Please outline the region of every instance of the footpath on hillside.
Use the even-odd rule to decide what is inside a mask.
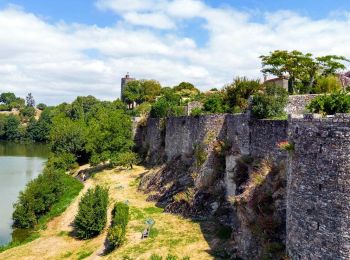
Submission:
[[[147,196],[137,190],[139,180],[142,173],[146,172],[145,168],[139,166],[131,170],[105,170],[95,174],[85,182],[85,187],[78,196],[62,215],[49,222],[46,230],[42,231],[39,238],[27,244],[14,248],[8,250],[0,254],[0,259],[97,259],[101,258],[112,259],[143,259],[147,260],[154,254],[165,257],[169,254],[178,256],[181,259],[187,256],[191,259],[213,259],[214,257],[209,254],[210,247],[207,241],[208,237],[203,235],[200,224],[184,218],[180,216],[164,213],[163,209],[156,207],[154,202],[150,202],[146,201]],[[109,198],[110,196],[108,224],[103,232],[97,237],[87,240],[80,240],[73,238],[70,234],[73,229],[72,223],[77,212],[80,198],[89,188],[99,184],[109,188]],[[130,221],[127,228],[127,240],[123,246],[104,256],[104,245],[110,220],[111,209],[116,201],[127,202],[130,207]],[[149,238],[141,240],[141,233],[145,228],[147,219],[153,219],[155,223],[151,231]],[[212,240],[217,239],[213,236]]]

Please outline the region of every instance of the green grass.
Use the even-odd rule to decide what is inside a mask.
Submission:
[[[131,206],[129,209],[130,220],[142,220],[146,218],[146,217],[144,213],[141,209],[134,207]]]
[[[143,209],[145,213],[150,214],[158,214],[163,213],[164,209],[163,208],[155,207],[147,207],[149,208],[145,208]]]
[[[34,232],[30,233],[28,237],[23,240],[19,241],[13,241],[6,245],[0,247],[0,253],[11,248],[28,243],[40,237],[39,230],[45,229],[49,221],[55,217],[56,217],[63,213],[71,203],[73,200],[79,193],[83,187],[83,184],[73,177],[69,175],[65,175],[63,178],[63,184],[66,188],[58,202],[54,204],[49,212],[40,218]],[[60,236],[64,234],[59,234]]]
[[[84,251],[86,250],[82,251],[78,253],[78,257],[77,259],[79,260],[84,259],[90,256],[93,252],[94,251]]]
[[[66,258],[70,258],[68,257],[72,256],[73,253],[70,251],[67,252],[61,257]]]
[[[56,235],[60,237],[68,236],[69,234],[69,232],[65,231],[61,231]]]

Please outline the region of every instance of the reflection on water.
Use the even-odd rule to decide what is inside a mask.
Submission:
[[[48,148],[44,145],[30,144],[22,145],[24,144],[19,144],[0,142],[0,245],[8,243],[11,239],[12,227],[11,229],[12,222],[11,218],[13,210],[13,204],[16,200],[20,191],[23,189],[28,182],[36,177],[42,170],[48,154]],[[16,232],[20,233],[21,231]]]

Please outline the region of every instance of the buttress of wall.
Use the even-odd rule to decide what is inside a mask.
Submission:
[[[286,245],[289,256],[293,259],[350,259],[350,202],[349,198],[350,190],[350,117],[338,115],[333,118],[315,119],[291,119],[289,125],[290,142],[294,142],[294,151],[289,157],[289,163],[287,181],[287,238]]]

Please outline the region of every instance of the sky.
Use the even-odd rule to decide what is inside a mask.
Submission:
[[[298,50],[319,55],[335,54],[350,57],[350,35],[348,31],[350,27],[350,15],[349,0],[278,0],[224,0],[220,1],[208,0],[52,0],[48,1],[36,0],[0,0],[0,93],[11,91],[22,97],[31,92],[37,101],[52,105],[62,102],[71,102],[77,96],[93,95],[104,100],[114,100],[120,96],[120,78],[127,73],[139,79],[156,79],[164,86],[173,86],[183,81],[191,82],[202,90],[222,87],[238,76],[246,76],[250,78],[261,78],[259,57],[277,49]]]

